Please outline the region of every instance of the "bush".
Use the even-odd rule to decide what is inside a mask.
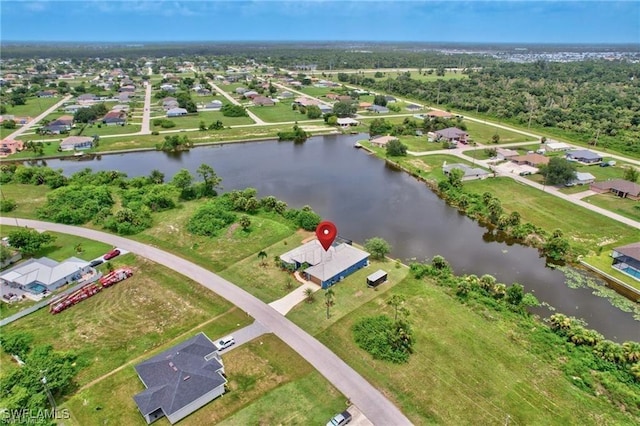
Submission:
[[[16,202],[12,199],[2,199],[4,200],[0,200],[0,212],[6,213],[9,212],[13,211],[16,207]]]
[[[60,223],[76,225],[83,224],[93,219],[102,208],[110,208],[114,203],[109,190],[106,186],[82,185],[70,185],[53,190],[47,196],[47,203],[36,211],[39,218],[49,220]]]
[[[236,215],[233,213],[226,210],[214,201],[210,201],[199,207],[187,223],[187,230],[193,234],[207,236],[215,236],[221,230],[233,223],[236,219]]]
[[[239,105],[227,104],[226,104],[222,106],[221,111],[223,115],[223,116],[230,117],[239,117],[248,116],[247,112],[246,112],[245,108]]]
[[[410,328],[407,323],[400,321],[395,322],[390,318],[385,315],[370,317],[366,317],[354,324],[353,329],[354,338],[357,345],[371,354],[373,358],[388,361],[395,363],[404,363],[408,361],[409,356],[412,352],[413,340]]]

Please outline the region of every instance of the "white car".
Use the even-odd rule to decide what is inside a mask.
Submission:
[[[235,344],[235,340],[234,340],[233,336],[229,335],[222,338],[214,342],[214,344],[216,347],[218,351],[225,349]]]

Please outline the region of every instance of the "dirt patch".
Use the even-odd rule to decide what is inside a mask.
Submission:
[[[362,296],[363,292],[362,290],[359,291],[354,294],[354,297],[358,297]]]
[[[226,236],[228,238],[232,237],[233,233],[241,226],[237,223],[235,223],[231,225],[227,231]]]
[[[432,170],[432,167],[422,161],[423,160],[417,159],[413,159],[407,162],[407,163],[414,167],[428,172]]]

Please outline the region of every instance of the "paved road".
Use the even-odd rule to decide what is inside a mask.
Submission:
[[[151,100],[152,86],[150,80],[146,84],[145,100],[143,112],[140,134],[142,135],[151,133],[150,125],[151,117]]]
[[[398,426],[411,424],[401,411],[380,392],[330,350],[299,327],[284,317],[272,308],[250,294],[215,274],[189,261],[154,247],[121,237],[90,229],[46,222],[21,219],[17,219],[19,226],[24,226],[64,233],[99,241],[128,250],[163,265],[170,265],[170,267],[218,294],[246,312],[287,344],[312,365],[370,419],[377,424]],[[0,216],[0,224],[13,225],[15,220]]]
[[[36,125],[37,123],[56,110],[63,104],[71,99],[73,95],[67,95],[61,100],[45,111],[38,116],[9,135],[5,139],[14,139],[25,132],[27,130]]]
[[[212,82],[209,82],[209,85],[216,91],[231,102],[232,104],[237,105],[241,105],[241,103],[239,102],[232,96]],[[262,125],[267,124],[261,119],[252,112],[247,109],[248,116],[255,122],[255,125]]]

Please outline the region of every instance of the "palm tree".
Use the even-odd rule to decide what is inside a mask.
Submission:
[[[397,321],[398,312],[405,300],[405,297],[401,295],[395,294],[394,295],[393,294],[389,300],[388,298],[387,304],[393,307],[395,311],[394,316],[394,321]]]
[[[257,256],[259,258],[261,266],[265,266],[266,264],[265,260],[268,256],[266,252],[263,250],[259,252]]]
[[[636,362],[636,363],[632,365],[630,370],[631,370],[632,375],[634,376],[636,380],[640,381],[640,362]]]
[[[627,362],[631,363],[635,363],[640,362],[640,343],[631,341],[627,341],[622,344]]]
[[[330,317],[330,309],[335,303],[335,294],[332,288],[330,286],[325,292],[325,302],[327,319],[331,318]]]
[[[594,351],[597,355],[606,360],[615,363],[623,363],[625,360],[625,353],[622,346],[616,343],[609,340],[603,340],[594,347]]]
[[[307,302],[308,303],[313,303],[315,299],[314,297],[314,293],[313,289],[309,288],[306,288],[304,291],[305,299]]]
[[[496,282],[496,280],[494,276],[488,274],[484,274],[480,279],[480,285],[484,290],[489,291],[492,289]]]
[[[82,243],[77,243],[74,247],[75,252],[78,253],[78,254],[83,252],[82,245]]]
[[[494,286],[493,290],[494,296],[495,298],[499,299],[503,298],[506,294],[506,285],[501,283],[499,283]]]

